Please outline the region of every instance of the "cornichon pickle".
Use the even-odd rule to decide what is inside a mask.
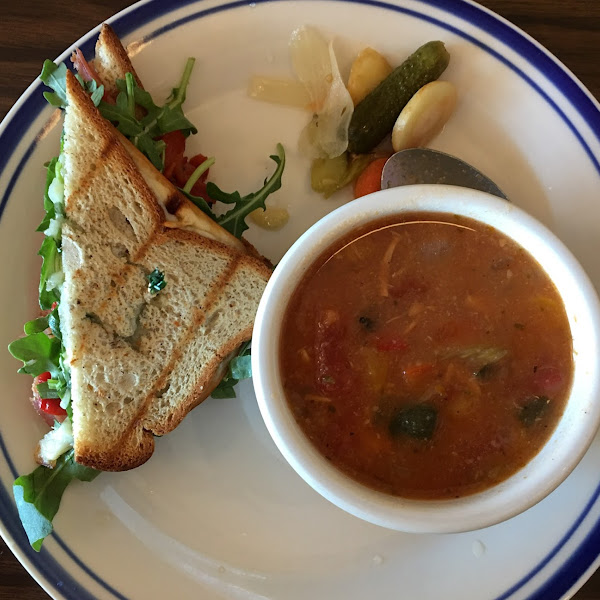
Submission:
[[[399,114],[414,94],[423,86],[439,77],[449,64],[450,56],[442,41],[431,41],[420,47],[399,66],[356,106],[349,127],[349,151],[360,154],[369,152],[390,133]]]
[[[372,155],[362,155],[350,158],[347,152],[343,152],[340,156],[332,158],[318,158],[313,161],[311,169],[311,186],[313,190],[322,194],[327,199],[337,191],[350,184],[357,178],[373,159]]]

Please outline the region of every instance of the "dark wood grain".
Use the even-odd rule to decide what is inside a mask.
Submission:
[[[21,94],[39,73],[43,59],[56,57],[67,47],[103,20],[130,4],[125,0],[2,0],[0,23],[0,118],[2,118]],[[572,70],[596,97],[600,99],[600,62],[596,53],[600,45],[600,2],[596,0],[482,0],[483,5],[504,17],[525,31],[547,48]],[[17,561],[0,538],[0,600],[42,600],[48,597]],[[575,596],[576,600],[600,600],[600,573],[596,573]]]

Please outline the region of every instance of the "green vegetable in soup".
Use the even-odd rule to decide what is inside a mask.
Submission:
[[[392,436],[397,437],[401,435],[407,435],[414,438],[422,440],[428,440],[432,438],[436,425],[438,412],[436,408],[430,405],[424,404],[419,404],[403,408],[393,417],[389,425],[389,430]]]
[[[550,400],[547,396],[533,396],[524,403],[519,410],[519,419],[525,427],[531,427],[537,422],[541,420],[549,408]]]
[[[358,319],[358,321],[362,328],[364,328],[366,331],[371,332],[375,330],[376,328],[376,324],[375,320],[365,315],[361,315]]]
[[[473,374],[480,380],[483,381],[489,380],[493,376],[497,369],[496,363],[487,363]]]

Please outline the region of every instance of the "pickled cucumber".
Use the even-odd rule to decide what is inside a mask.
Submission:
[[[360,154],[369,152],[390,133],[400,112],[416,92],[423,86],[439,77],[449,64],[450,56],[442,41],[431,41],[420,47],[399,66],[395,69],[370,93],[356,106],[349,127],[349,138],[348,151]]]

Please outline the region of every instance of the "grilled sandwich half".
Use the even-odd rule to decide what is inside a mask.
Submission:
[[[248,254],[242,244],[203,213],[195,214],[192,228],[176,216],[182,226],[175,226],[165,207],[177,201],[187,207],[179,192],[123,137],[100,114],[73,75],[67,73],[67,108],[63,133],[62,167],[66,219],[62,227],[64,281],[59,308],[63,341],[71,374],[71,397],[75,461],[100,470],[126,470],[144,463],[154,451],[154,436],[163,435],[174,429],[187,413],[210,394],[224,374],[229,359],[243,341],[250,339],[257,306],[272,271],[261,260]]]

